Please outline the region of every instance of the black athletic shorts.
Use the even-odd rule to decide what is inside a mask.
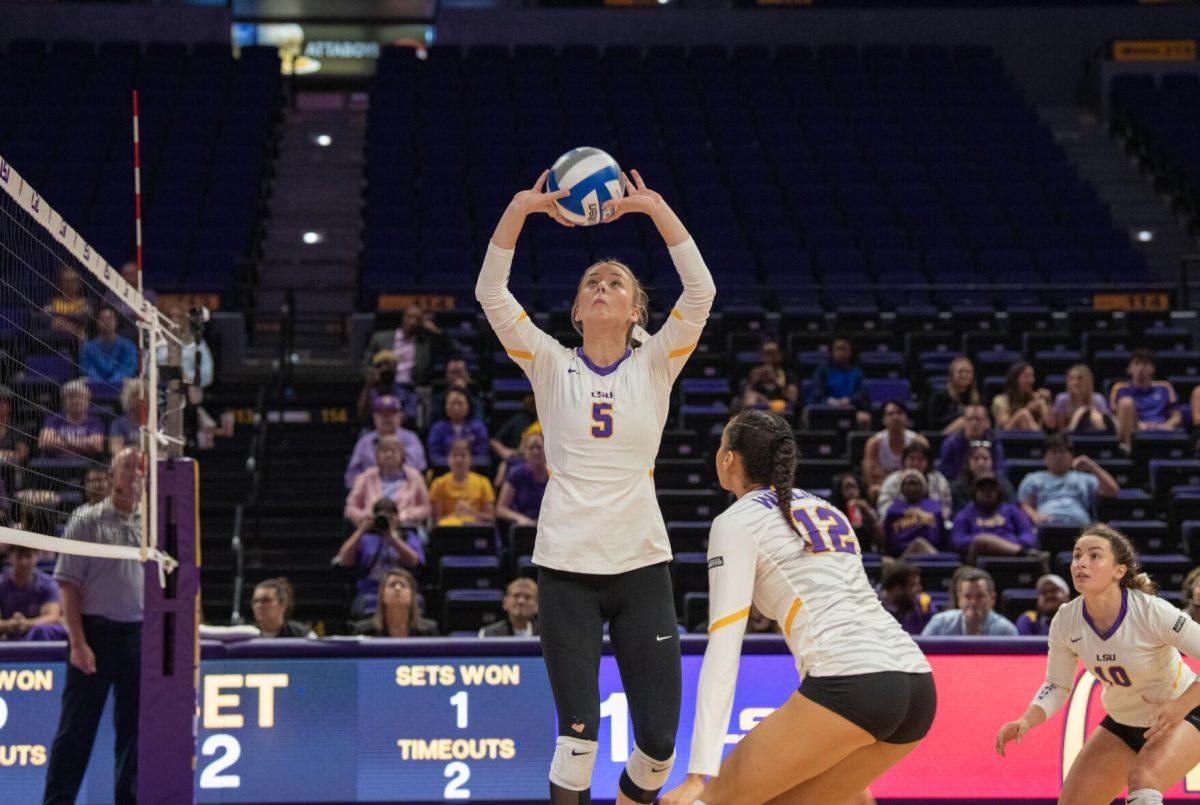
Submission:
[[[936,690],[931,673],[877,672],[855,675],[818,677],[807,676],[798,691],[807,698],[859,726],[881,742],[899,744],[913,743],[925,737],[933,723],[937,702]]]
[[[1131,726],[1119,723],[1110,716],[1106,715],[1099,725],[1119,738],[1136,753],[1139,753],[1146,743],[1145,733],[1148,728]],[[1184,722],[1189,723],[1196,729],[1200,731],[1200,707],[1189,712],[1184,718]]]

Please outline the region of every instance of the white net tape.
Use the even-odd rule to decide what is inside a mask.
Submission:
[[[167,339],[178,341],[164,316],[138,291],[136,271],[114,269],[82,238],[0,154],[0,542],[27,546],[41,551],[158,563],[161,576],[175,567],[175,560],[155,548],[159,396],[156,347]]]

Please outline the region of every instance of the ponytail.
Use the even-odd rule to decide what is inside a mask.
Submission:
[[[731,420],[726,429],[727,449],[740,454],[748,483],[769,485],[775,492],[779,511],[789,528],[799,537],[803,538],[792,516],[792,496],[798,452],[794,435],[789,424],[780,415],[757,409],[750,409],[740,413]]]

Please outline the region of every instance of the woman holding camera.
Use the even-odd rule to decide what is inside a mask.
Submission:
[[[370,512],[361,518],[355,530],[344,542],[334,560],[334,564],[343,568],[353,568],[355,577],[355,596],[351,610],[353,615],[361,616],[372,612],[378,599],[381,583],[387,573],[397,567],[415,570],[425,563],[423,546],[414,529],[404,527],[404,519],[394,500],[383,495],[376,500]],[[424,507],[428,514],[428,502]]]

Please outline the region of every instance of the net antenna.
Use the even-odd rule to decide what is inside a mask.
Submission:
[[[180,355],[180,329],[142,295],[139,275],[130,282],[92,247],[0,153],[0,542],[28,546],[36,550],[157,563],[161,583],[177,562],[158,547],[157,485],[158,457],[182,442],[161,430],[158,354]],[[103,534],[94,542],[61,538],[72,511],[85,503],[106,498],[114,458],[129,448],[139,451],[144,478],[140,498],[141,529],[140,546],[105,542]],[[129,343],[137,357],[132,362]]]

